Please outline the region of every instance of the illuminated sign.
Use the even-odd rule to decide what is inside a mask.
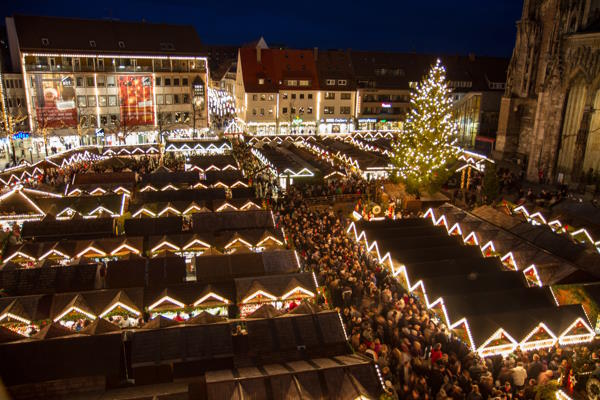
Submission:
[[[96,137],[103,137],[105,136],[105,132],[103,128],[99,128],[101,129],[96,129]]]
[[[384,108],[391,108],[392,106],[392,104],[390,103],[381,103],[381,107]]]
[[[20,131],[15,134],[12,135],[12,139],[15,140],[23,139],[27,139],[30,137],[30,133],[28,132],[24,132]]]

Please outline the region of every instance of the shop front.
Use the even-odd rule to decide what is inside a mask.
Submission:
[[[126,134],[122,132],[112,133],[106,133],[103,131],[98,135],[99,131],[96,134],[97,143],[107,146],[126,145],[133,145],[153,143],[157,143],[157,137],[158,139],[157,131],[148,131],[130,132]]]
[[[68,150],[73,149],[80,146],[80,137],[75,133],[70,133],[65,135],[58,135],[48,136],[47,141],[47,147],[49,154],[54,154],[62,152]],[[43,147],[43,138],[36,138],[40,140]]]
[[[258,123],[251,122],[247,124],[248,132],[257,135],[261,136],[270,135],[276,135],[276,123],[272,122]]]
[[[315,121],[305,121],[300,118],[296,118],[291,122],[279,122],[279,135],[314,135],[317,131],[317,125]]]
[[[371,118],[359,118],[358,121],[358,131],[399,131],[402,129],[403,125],[402,121],[398,120],[394,120]]]
[[[340,118],[329,118],[327,119],[321,119],[320,122],[318,132],[320,134],[333,134],[348,133],[354,131],[354,123],[352,119]]]

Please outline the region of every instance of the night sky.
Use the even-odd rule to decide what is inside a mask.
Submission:
[[[515,42],[515,23],[520,17],[523,0],[396,0],[356,2],[338,0],[324,1],[268,1],[170,0],[166,1],[150,0],[56,1],[50,0],[24,0],[3,5],[4,16],[16,13],[38,15],[93,18],[112,18],[124,20],[189,24],[194,25],[203,42],[210,44],[228,44],[237,45],[253,41],[262,35],[268,43],[279,44],[294,48],[337,48],[342,49],[408,51],[443,54],[465,54],[470,52],[482,55],[510,56]]]

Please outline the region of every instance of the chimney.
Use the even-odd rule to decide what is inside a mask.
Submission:
[[[316,62],[318,58],[318,47],[314,47],[313,49],[313,53],[314,59]]]
[[[261,48],[259,47],[257,47],[256,52],[257,62],[260,63],[261,63]]]

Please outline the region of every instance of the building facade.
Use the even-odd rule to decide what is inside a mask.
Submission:
[[[28,150],[32,147],[29,133],[26,102],[26,95],[22,75],[17,73],[0,73],[0,114],[2,119],[1,124],[3,128],[3,134],[0,138],[0,157],[5,158],[9,155],[15,153],[22,157],[29,155]]]
[[[318,134],[326,134],[347,133],[355,130],[357,126],[356,121],[356,85],[349,51],[338,51],[334,50],[320,51],[315,48],[313,54],[316,62],[319,80],[320,91],[317,95],[320,97],[319,108]]]
[[[356,110],[357,126],[359,130],[400,130],[410,108],[410,97],[417,84],[427,73],[431,65],[435,63],[437,57],[431,55],[400,53],[372,52],[352,52],[351,57],[357,88]],[[454,105],[454,113],[459,123],[459,141],[462,146],[473,147],[478,136],[495,138],[495,134],[501,95],[504,89],[508,60],[494,57],[477,57],[473,54],[466,56],[439,56],[446,69],[448,85],[452,90],[452,97]]]
[[[497,149],[499,156],[509,159],[520,158],[526,164],[527,176],[531,179],[541,177],[553,181],[565,183],[581,181],[586,174],[597,172],[600,167],[600,45],[600,0],[525,0],[521,18],[517,23],[517,37],[508,73],[506,90],[502,101],[499,119]]]
[[[86,20],[44,17],[15,16],[7,18],[7,30],[13,70],[22,72],[29,126],[32,132],[43,141],[43,145],[54,152],[82,143],[97,143],[114,144],[154,142],[167,133],[191,136],[194,126],[197,130],[209,128],[209,121],[206,103],[208,75],[207,58],[201,55],[201,42],[192,26],[181,26],[96,20]]]
[[[263,49],[258,48],[241,48],[238,55],[235,95],[238,116],[245,122],[249,132],[262,135],[283,134],[315,134],[317,130],[317,122],[320,117],[320,100],[318,76],[313,51],[303,50]]]

